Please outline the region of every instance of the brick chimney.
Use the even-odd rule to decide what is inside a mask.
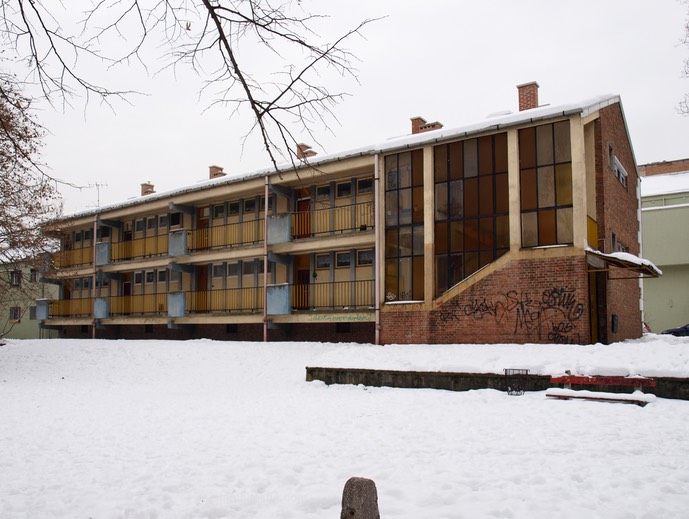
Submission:
[[[149,195],[155,193],[154,186],[154,185],[150,183],[150,181],[141,184],[141,196],[144,196]]]
[[[318,153],[311,149],[310,145],[302,143],[298,143],[297,146],[297,158],[301,160],[314,156]]]
[[[519,111],[527,110],[539,107],[538,96],[538,90],[539,86],[537,82],[533,81],[528,83],[522,84],[517,86],[518,90],[519,106]]]
[[[212,166],[209,166],[209,179],[213,179],[226,176],[226,175],[223,171],[223,167],[218,166],[214,165],[210,165]]]
[[[425,119],[419,116],[411,118],[412,134],[416,134],[438,129],[442,128],[444,126],[438,122],[427,123]]]

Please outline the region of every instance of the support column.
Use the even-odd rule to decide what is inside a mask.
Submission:
[[[432,145],[424,147],[423,154],[423,172],[424,194],[424,300],[427,305],[431,305],[433,300],[435,290],[434,261],[434,186],[434,149]]]
[[[521,236],[520,188],[519,175],[519,154],[518,129],[510,129],[507,133],[508,159],[508,182],[509,204],[510,245],[510,252],[518,252],[521,248],[522,241]]]
[[[587,194],[584,129],[581,118],[578,116],[570,117],[570,131],[572,166],[573,226],[573,238],[574,246],[583,249],[587,246]]]

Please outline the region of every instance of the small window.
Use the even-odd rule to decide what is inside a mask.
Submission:
[[[20,287],[22,283],[22,272],[18,270],[15,270],[10,272],[10,284],[11,286]]]
[[[373,249],[368,250],[361,250],[357,252],[357,263],[359,266],[368,265],[373,265]]]
[[[337,197],[339,198],[346,197],[350,197],[352,193],[351,184],[351,182],[346,182],[344,183],[339,183],[336,185],[336,189]]]
[[[344,333],[348,334],[351,333],[351,323],[345,322],[338,322],[340,323],[336,323],[336,333]]]
[[[259,274],[263,274],[264,270],[264,261],[262,258],[258,263]],[[268,265],[267,272],[270,274],[273,270],[273,262],[268,261]]]
[[[210,214],[210,206],[207,206],[200,209],[199,214],[201,218],[209,218]]]
[[[230,276],[237,276],[239,272],[239,264],[236,262],[231,262],[227,264],[227,275]]]
[[[168,215],[162,215],[160,216],[159,217],[158,226],[161,228],[167,228],[168,226]]]
[[[141,219],[142,220],[136,220],[135,225],[135,232],[143,232],[145,228],[145,220]]]
[[[149,217],[147,221],[147,229],[151,230],[155,230],[157,225],[157,217]]]
[[[223,204],[219,205],[214,205],[213,208],[213,218],[217,219],[222,218],[224,218],[225,214],[225,206],[226,205]]]
[[[358,194],[369,193],[373,191],[373,181],[370,177],[365,179],[359,179],[357,182],[357,190]]]
[[[36,314],[36,306],[30,306],[29,311],[30,311],[29,315],[29,319],[31,320],[35,320],[37,319]]]
[[[105,238],[107,238],[111,236],[111,231],[110,227],[106,226],[104,226],[97,229],[97,239],[99,240]]]
[[[30,269],[30,281],[33,282],[37,282],[38,280],[38,273],[37,269],[32,269],[34,268]]]
[[[90,289],[91,285],[91,278],[89,277],[85,277],[82,281],[82,287],[85,291],[86,290]]]
[[[232,202],[228,204],[228,214],[231,215],[238,215],[240,211],[239,212],[240,207],[239,202]]]
[[[215,264],[217,265],[213,265],[212,272],[212,277],[215,278],[220,278],[224,277],[225,269],[225,265],[223,264]]]
[[[340,268],[345,267],[349,267],[351,264],[351,252],[347,251],[348,252],[340,252],[336,253],[336,267]]]
[[[134,275],[134,284],[142,284],[143,279],[143,275],[142,272],[135,272]]]
[[[75,243],[80,243],[82,240],[82,232],[80,231],[76,233],[75,234]]]
[[[259,211],[264,211],[265,207],[265,198],[263,195],[260,199],[260,206]],[[268,199],[268,211],[272,210],[273,206],[273,196],[269,196]]]
[[[77,292],[81,290],[81,278],[78,278],[74,280],[73,284],[73,288],[75,292]]]
[[[244,213],[252,213],[256,211],[256,199],[248,199],[244,200]]]
[[[158,282],[161,283],[163,283],[167,281],[167,270],[163,270],[165,269],[161,270],[158,270],[157,273]]]
[[[172,227],[176,226],[180,226],[182,223],[182,215],[179,211],[174,213],[170,214],[169,218],[170,226]]]
[[[329,269],[331,265],[331,255],[329,254],[319,254],[317,255],[316,256],[316,269]]]
[[[150,284],[154,282],[155,280],[155,271],[146,271],[145,276],[146,284]]]
[[[17,323],[20,322],[21,318],[21,308],[19,307],[10,307],[10,313],[9,317],[10,321]]]
[[[321,186],[317,188],[317,200],[320,201],[326,201],[330,199],[330,187],[329,185],[327,186]]]
[[[254,262],[252,261],[244,261],[243,264],[243,274],[246,275],[252,275],[254,272]]]
[[[182,277],[182,273],[180,271],[172,270],[170,272],[169,278],[171,283],[178,283],[180,282]]]
[[[83,234],[83,239],[85,242],[91,240],[91,236],[92,232],[91,230],[85,230]]]

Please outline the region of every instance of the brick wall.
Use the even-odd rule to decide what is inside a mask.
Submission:
[[[639,172],[641,176],[650,176],[660,174],[683,172],[689,171],[689,158],[685,159],[682,159],[670,161],[665,161],[647,164],[639,166]]]
[[[386,343],[566,343],[585,344],[589,342],[588,286],[584,256],[562,258],[513,261],[506,267],[484,279],[432,311],[409,314],[400,312],[384,312],[381,317],[381,342]]]

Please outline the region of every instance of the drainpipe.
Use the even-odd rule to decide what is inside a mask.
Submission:
[[[96,325],[95,310],[96,288],[97,271],[96,252],[96,241],[97,223],[98,217],[97,214],[94,218],[92,236],[92,247],[93,251],[92,260],[93,270],[91,286],[92,296],[92,339],[96,339]]]
[[[268,227],[268,209],[269,205],[268,201],[269,193],[269,179],[267,174],[264,178],[264,215],[263,234],[264,234],[263,273],[263,341],[268,343],[268,317],[267,302],[268,266],[268,245],[267,241]]]
[[[382,263],[380,255],[380,239],[381,233],[380,229],[381,225],[380,216],[380,204],[379,195],[380,191],[379,186],[380,181],[379,160],[379,156],[376,152],[374,156],[374,220],[375,242],[374,251],[375,265],[374,288],[375,322],[375,345],[380,345],[380,292],[380,283],[382,279]]]

